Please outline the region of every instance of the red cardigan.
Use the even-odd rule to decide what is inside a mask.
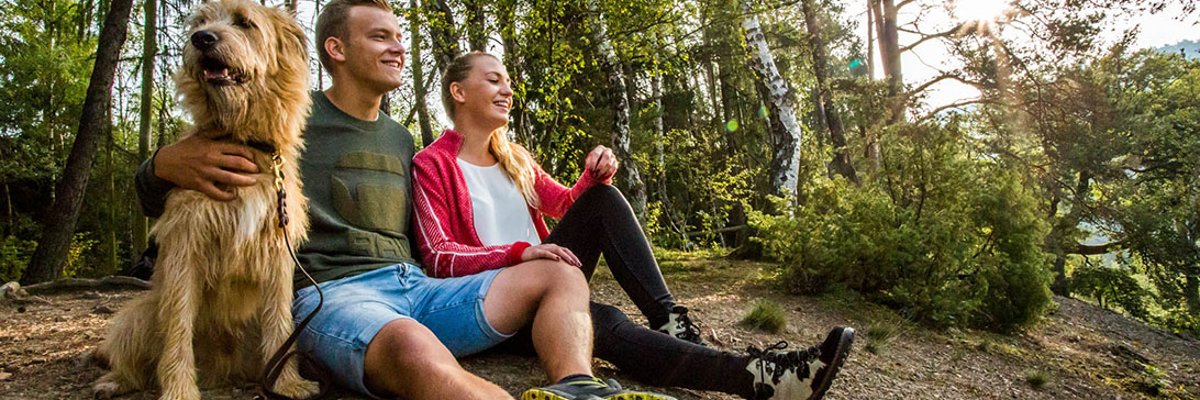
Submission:
[[[488,270],[501,268],[521,263],[521,253],[531,244],[525,242],[488,246],[483,246],[475,230],[472,206],[467,186],[456,160],[464,137],[453,130],[446,130],[438,139],[414,156],[412,164],[412,177],[414,213],[414,229],[427,273],[435,277],[454,277],[471,275]],[[569,189],[558,183],[534,163],[537,169],[534,187],[540,203],[539,210],[529,206],[529,212],[540,238],[544,239],[549,235],[542,213],[560,219],[580,195],[595,184],[611,184],[611,177],[602,181],[594,178],[589,170],[585,170],[575,185]]]

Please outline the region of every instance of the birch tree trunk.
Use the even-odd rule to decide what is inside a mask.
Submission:
[[[76,226],[90,174],[100,140],[107,136],[112,127],[110,119],[111,91],[121,47],[125,43],[132,0],[112,0],[100,34],[95,60],[80,118],[79,127],[61,181],[57,186],[55,199],[47,213],[49,217],[35,251],[27,268],[19,281],[25,285],[53,280],[61,276]]]
[[[644,221],[646,206],[646,189],[640,176],[638,166],[630,149],[630,115],[627,89],[621,66],[607,34],[603,15],[597,3],[593,0],[590,4],[591,10],[596,13],[590,32],[593,41],[596,45],[597,59],[607,78],[611,90],[609,94],[613,117],[611,144],[615,154],[620,161],[618,175],[616,181],[623,189],[639,221]]]
[[[144,0],[144,7],[144,36],[142,62],[141,103],[140,108],[138,152],[138,160],[148,159],[151,139],[151,123],[153,107],[154,73],[157,50],[157,0]],[[133,254],[135,258],[146,249],[148,241],[148,218],[138,213],[134,216],[133,239]]]
[[[796,120],[792,97],[792,89],[779,73],[769,49],[758,18],[749,0],[743,0],[741,4],[745,16],[742,22],[742,27],[745,33],[747,49],[750,54],[749,66],[755,71],[766,90],[767,97],[762,99],[769,109],[770,117],[770,135],[774,152],[769,168],[772,189],[775,195],[796,195],[800,162],[800,145],[802,132]]]

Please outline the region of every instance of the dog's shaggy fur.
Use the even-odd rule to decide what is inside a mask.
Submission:
[[[165,211],[152,230],[161,247],[152,280],[153,289],[124,307],[115,317],[96,355],[107,361],[112,370],[97,381],[94,387],[97,397],[105,398],[150,387],[156,377],[164,399],[200,399],[197,373],[205,386],[257,378],[268,360],[292,332],[293,263],[288,254],[283,231],[278,227],[271,155],[256,151],[254,161],[260,169],[256,185],[237,189],[237,200],[217,202],[196,191],[174,189],[168,196]],[[305,239],[308,220],[298,172],[298,159],[302,146],[301,134],[310,106],[306,45],[303,29],[284,11],[243,0],[225,0],[203,4],[192,17],[182,67],[175,78],[184,105],[196,123],[187,134],[240,143],[264,143],[274,145],[282,157],[290,223],[286,229],[293,248]],[[278,380],[275,391],[293,397],[307,397],[317,392],[317,384],[301,379],[293,360]]]

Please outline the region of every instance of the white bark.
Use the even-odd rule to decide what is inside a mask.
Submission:
[[[796,119],[791,87],[785,79],[780,75],[774,62],[757,16],[753,11],[751,1],[743,0],[741,5],[745,15],[742,25],[746,39],[747,50],[750,54],[749,65],[757,74],[767,92],[763,101],[769,109],[771,121],[771,135],[774,146],[774,155],[770,166],[771,182],[776,194],[787,194],[794,195],[797,188],[798,170],[800,163],[800,146],[802,131]]]
[[[597,3],[593,0],[590,5],[597,16],[593,21],[591,33],[593,42],[597,44],[598,60],[601,68],[606,74],[612,91],[610,92],[613,114],[612,148],[620,163],[616,181],[624,184],[627,197],[639,221],[644,221],[646,206],[646,191],[637,166],[630,149],[630,116],[627,89],[623,72],[606,31],[604,18]]]

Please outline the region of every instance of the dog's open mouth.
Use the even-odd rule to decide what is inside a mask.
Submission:
[[[203,71],[204,80],[209,84],[215,86],[222,86],[239,85],[245,82],[245,76],[243,72],[229,66],[224,62],[218,59],[210,57],[205,57],[201,60],[200,65]]]

